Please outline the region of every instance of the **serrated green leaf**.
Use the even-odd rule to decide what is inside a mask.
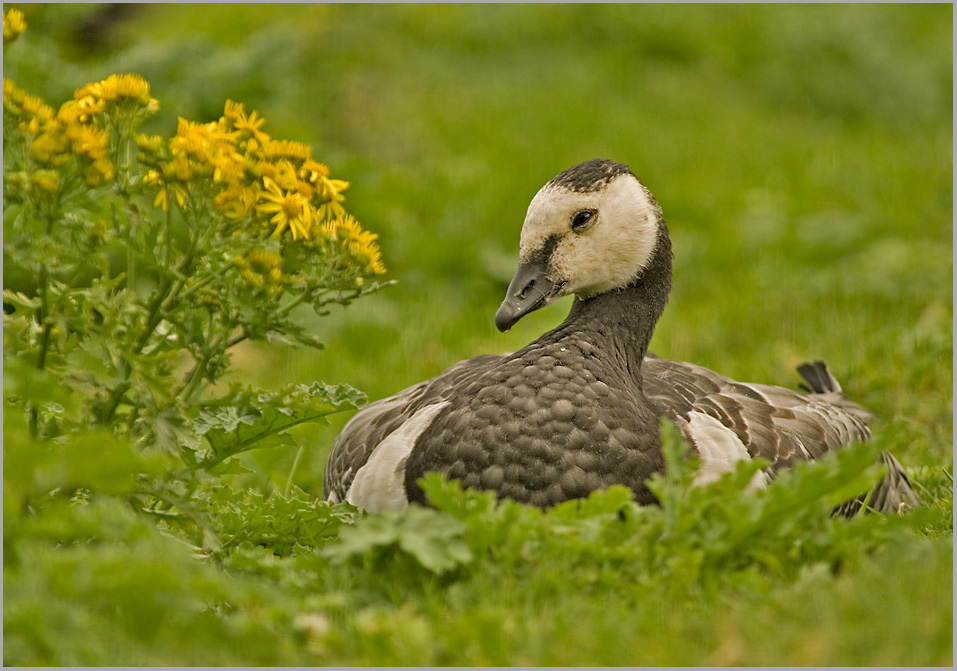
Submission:
[[[357,513],[351,506],[334,505],[326,501],[310,497],[300,489],[294,487],[287,498],[276,493],[269,497],[255,490],[234,490],[226,486],[217,486],[212,491],[208,499],[211,521],[217,529],[224,547],[230,547],[245,542],[268,544],[275,552],[289,552],[294,546],[319,547],[337,535],[341,526],[353,524]]]
[[[237,475],[250,473],[254,473],[253,470],[243,465],[239,460],[231,459],[232,460],[227,460],[209,469],[210,473],[217,476],[228,475]]]
[[[200,460],[200,466],[208,469],[226,459],[251,449],[291,446],[295,444],[292,438],[284,432],[297,425],[307,422],[327,422],[326,416],[339,411],[361,407],[365,402],[365,395],[347,385],[330,385],[315,381],[310,385],[299,384],[288,385],[277,392],[267,391],[235,385],[223,397],[204,403],[193,421],[197,434],[205,438],[210,449],[209,454]]]
[[[39,298],[28,296],[21,292],[3,289],[3,301],[13,306],[15,310],[20,310],[32,312],[40,308],[41,302]]]
[[[556,506],[549,513],[557,517],[574,518],[583,518],[607,515],[616,515],[624,508],[634,501],[634,493],[628,488],[620,485],[616,485],[604,490],[596,490],[584,499],[565,502]]]
[[[342,531],[339,536],[339,541],[325,549],[323,554],[339,564],[354,556],[365,554],[376,548],[388,546],[398,542],[400,533],[395,517],[386,515],[370,515],[359,519],[354,527]]]
[[[430,571],[441,574],[461,565],[469,563],[475,558],[465,539],[467,527],[463,522],[445,513],[413,505],[404,511],[365,516],[359,519],[354,526],[342,528],[339,535],[339,542],[325,548],[322,553],[336,563],[341,563],[353,558],[373,553],[379,549],[397,549],[415,558],[417,562]]]

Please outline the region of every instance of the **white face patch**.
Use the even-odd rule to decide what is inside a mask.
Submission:
[[[693,484],[702,485],[715,481],[724,473],[733,471],[738,461],[751,459],[744,445],[734,432],[712,416],[699,412],[690,412],[688,424],[684,428],[687,436],[695,446],[701,457],[701,465]],[[765,487],[768,482],[768,475],[763,471],[756,471],[747,488],[752,489]]]
[[[623,174],[596,191],[579,192],[550,184],[542,188],[530,203],[522,230],[520,246],[520,262],[525,263],[534,257],[551,237],[558,242],[549,259],[547,279],[557,284],[564,284],[563,295],[574,293],[584,298],[628,285],[645,268],[652,256],[657,240],[660,213],[644,187],[631,174]],[[580,233],[571,231],[572,218],[581,210],[591,210],[595,213],[587,229]]]
[[[376,446],[368,460],[358,471],[346,495],[347,502],[369,512],[378,513],[388,510],[405,510],[408,506],[408,499],[405,489],[405,479],[406,461],[418,438],[434,420],[439,412],[449,405],[450,401],[443,401],[420,409]]]

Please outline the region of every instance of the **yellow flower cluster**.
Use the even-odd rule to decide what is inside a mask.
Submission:
[[[31,95],[20,89],[10,80],[3,78],[3,99],[4,113],[19,121],[19,130],[35,135],[39,132],[40,127],[55,116],[53,108],[46,104],[42,99]]]
[[[136,74],[115,74],[76,90],[73,98],[56,110],[39,98],[26,93],[9,80],[3,79],[4,130],[16,129],[23,143],[24,172],[5,171],[7,193],[54,194],[74,183],[65,165],[78,168],[87,186],[97,186],[114,178],[116,161],[128,169],[122,150],[135,138],[139,163],[144,169],[141,185],[155,189],[154,205],[167,211],[176,206],[208,221],[217,221],[218,232],[260,240],[271,238],[281,249],[292,242],[309,257],[326,259],[361,286],[363,276],[386,273],[374,233],[366,231],[344,209],[346,181],[330,177],[329,167],[313,158],[311,147],[300,142],[272,138],[262,130],[266,121],[257,112],[247,113],[242,104],[227,100],[222,118],[206,124],[180,119],[175,136],[169,139],[154,135],[134,135],[136,126],[160,107],[146,80]],[[246,259],[239,269],[243,282],[252,287],[271,286],[276,292],[302,279],[282,272],[283,259],[277,256],[272,266],[269,257]],[[5,33],[22,29],[22,18],[12,10],[4,15]]]
[[[300,142],[273,139],[261,129],[266,121],[255,112],[248,114],[241,103],[227,101],[223,115],[219,120],[203,124],[180,119],[176,134],[165,147],[162,138],[142,135],[137,137],[141,162],[149,168],[144,178],[145,184],[158,188],[155,205],[168,209],[173,202],[184,208],[192,198],[212,195],[212,206],[235,223],[237,230],[273,237],[290,236],[293,241],[339,241],[343,249],[370,273],[381,274],[385,272],[375,235],[363,230],[355,220],[347,216],[343,204],[348,182],[330,177],[328,167],[312,158],[311,147]]]
[[[78,109],[85,115],[104,113],[114,114],[119,110],[128,110],[138,114],[152,114],[159,110],[158,101],[151,97],[149,83],[139,75],[133,74],[112,75],[100,82],[88,84],[76,91],[74,96]]]
[[[233,258],[233,264],[238,268],[240,277],[238,284],[241,289],[251,289],[262,292],[271,297],[277,296],[283,292],[286,286],[294,284],[301,278],[284,273],[281,267],[281,257],[279,252],[257,248],[253,248],[244,256],[237,256]]]
[[[16,9],[11,9],[4,13],[3,20],[3,43],[5,45],[17,39],[18,36],[26,30],[27,26],[22,12]]]
[[[319,229],[321,233],[327,240],[338,241],[358,264],[368,266],[373,274],[384,274],[386,270],[376,243],[377,235],[361,228],[357,221],[350,215],[345,215],[327,221],[320,225]]]
[[[59,168],[73,157],[77,158],[87,186],[97,186],[114,178],[114,166],[109,157],[110,134],[107,128],[106,116],[120,109],[137,114],[152,114],[158,107],[157,102],[149,96],[149,84],[137,75],[112,75],[101,83],[89,84],[76,92],[73,100],[67,101],[56,112],[39,98],[28,94],[5,78],[3,82],[3,102],[5,114],[16,120],[20,131],[29,135],[29,157],[42,171]]]
[[[4,172],[4,186],[8,193],[15,195],[23,194],[35,196],[42,199],[49,195],[58,193],[61,187],[60,176],[56,170],[39,170],[31,173],[21,172]]]

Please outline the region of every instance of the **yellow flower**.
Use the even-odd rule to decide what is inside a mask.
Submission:
[[[309,159],[303,163],[299,173],[300,178],[313,185],[317,185],[321,179],[327,178],[329,174],[329,169],[325,164]]]
[[[10,79],[3,79],[3,103],[5,111],[28,122],[34,121],[38,122],[37,128],[54,117],[53,108],[46,104],[42,99],[31,95],[20,89]]]
[[[22,98],[26,94],[14,84],[10,79],[3,78],[3,105],[4,115],[12,115],[19,117],[23,115]]]
[[[74,101],[70,101],[75,107],[78,113],[78,120],[84,123],[88,123],[94,115],[105,113],[106,109],[106,103],[103,99],[87,96]]]
[[[263,276],[247,267],[240,270],[240,275],[242,279],[240,282],[242,289],[250,285],[257,288],[262,286],[263,282]]]
[[[108,159],[103,158],[96,160],[90,165],[84,169],[84,179],[88,186],[95,187],[113,178],[114,174],[113,167]]]
[[[51,194],[59,192],[60,187],[60,176],[58,172],[54,170],[40,170],[30,175],[30,183],[43,192]]]
[[[218,147],[213,151],[209,160],[214,169],[213,178],[215,182],[229,186],[239,184],[243,179],[245,175],[244,162],[242,158],[230,144],[229,146]]]
[[[57,111],[56,119],[58,123],[67,126],[80,123],[84,123],[87,119],[84,118],[84,111],[76,100],[64,102]]]
[[[22,131],[30,135],[34,136],[38,134],[41,127],[39,121],[35,118],[25,122],[21,122],[18,127]]]
[[[336,241],[338,229],[337,220],[333,219],[318,221],[315,223],[313,233],[311,236],[312,239],[317,239],[322,238],[331,241]]]
[[[155,135],[137,134],[135,140],[138,148],[143,151],[154,154],[159,152],[163,146],[164,138],[160,135]]]
[[[257,212],[267,216],[272,215],[269,222],[276,225],[272,236],[278,236],[288,227],[292,234],[294,240],[309,238],[309,230],[314,217],[312,208],[307,199],[297,192],[286,192],[269,177],[263,177],[264,190],[260,192],[259,197],[261,204],[257,205]]]
[[[3,43],[5,45],[15,40],[20,34],[26,30],[27,26],[22,12],[16,9],[10,9],[3,15]]]
[[[24,101],[23,109],[25,113],[41,124],[45,124],[53,118],[54,114],[52,107],[46,104],[39,98],[32,96],[27,96]]]
[[[328,169],[323,170],[313,170],[307,175],[312,183],[314,183],[319,194],[325,201],[316,209],[321,219],[329,219],[346,216],[346,212],[342,204],[346,198],[341,193],[349,187],[349,182],[342,180],[328,178]],[[324,168],[323,164],[316,164]]]
[[[169,211],[171,204],[171,194],[180,207],[185,207],[187,194],[181,186],[177,185],[163,185],[159,190],[156,197],[154,199],[153,206],[162,208],[165,211]]]
[[[140,163],[152,167],[157,166],[162,159],[162,154],[166,139],[159,135],[136,134],[135,141],[139,151],[137,159]]]
[[[381,257],[381,253],[375,241],[379,236],[363,229],[352,216],[348,215],[334,220],[338,236],[341,240],[344,247],[373,274],[384,274],[386,270]]]
[[[156,112],[159,108],[159,102],[151,97],[149,83],[139,75],[133,74],[113,74],[100,82],[88,84],[75,92],[74,98],[78,101],[90,98],[85,104],[95,105],[97,101],[116,105],[131,104],[150,113]]]
[[[254,248],[248,254],[248,258],[251,265],[261,272],[268,272],[279,267],[281,258],[278,252],[270,250],[265,250]]]
[[[167,183],[174,182],[186,183],[193,179],[194,173],[190,162],[185,156],[176,156],[169,162],[162,165],[162,173],[163,181]]]
[[[317,216],[320,220],[337,218],[346,216],[346,212],[341,203],[346,199],[341,194],[335,193],[331,199],[316,208]]]
[[[230,99],[227,99],[224,108],[224,118],[235,123],[240,117],[245,115],[243,103],[238,103]]]
[[[329,170],[326,165],[309,158],[298,170],[299,190],[311,200],[317,188],[322,196],[325,192],[321,183],[328,178]]]
[[[175,159],[171,162],[164,165],[159,169],[149,169],[144,176],[143,181],[146,186],[159,188],[153,203],[153,207],[159,207],[166,211],[170,209],[173,198],[181,208],[186,205],[187,193],[185,189],[181,184],[176,182],[189,180],[180,180],[182,171],[189,173],[189,163],[184,159]]]
[[[270,138],[266,133],[260,130],[265,123],[265,119],[259,116],[257,111],[253,111],[248,117],[244,115],[236,122],[236,129],[242,133],[247,134],[261,142],[268,141]]]
[[[333,199],[337,198],[341,193],[349,187],[349,182],[337,179],[328,179],[324,178],[318,181],[323,195],[328,198]]]
[[[150,169],[145,174],[143,178],[143,185],[154,187],[162,186],[163,182],[161,173],[155,169]]]
[[[286,159],[297,162],[302,163],[310,159],[311,155],[311,147],[300,142],[284,140],[274,140],[270,139],[262,143],[260,150],[263,158],[267,161],[273,161],[281,159]]]
[[[104,130],[78,124],[67,127],[66,132],[67,139],[71,141],[72,152],[77,155],[85,157],[92,161],[105,160],[107,155],[109,139],[109,134]]]
[[[260,130],[265,123],[265,119],[259,116],[257,111],[253,111],[248,117],[242,103],[237,103],[231,100],[227,100],[224,113],[224,118],[232,123],[235,130],[239,131],[241,135],[244,139],[253,139],[260,144],[270,140],[269,136]]]
[[[180,118],[177,133],[170,141],[170,148],[174,158],[190,162],[193,172],[202,175],[212,175],[215,181],[223,183],[231,183],[239,179],[243,172],[242,160],[236,151],[234,143],[237,133],[226,129],[220,122],[212,122],[204,124],[193,122]]]
[[[267,177],[271,179],[275,180],[277,173],[277,167],[272,163],[260,160],[253,161],[247,157],[246,162],[246,169],[256,180]]]
[[[258,192],[254,187],[232,184],[214,197],[214,206],[221,211],[230,219],[243,219],[254,210],[258,199]]]
[[[208,160],[214,150],[225,145],[232,145],[236,134],[228,132],[217,122],[212,122],[204,124],[193,122],[180,118],[178,123],[177,134],[170,142],[170,146],[174,155],[188,156],[202,160]]]
[[[30,150],[31,159],[42,165],[60,165],[69,159],[69,143],[61,132],[52,132],[46,131],[41,134],[31,143]]]
[[[277,162],[275,174],[270,177],[283,189],[287,191],[291,191],[298,190],[298,186],[297,171],[291,162],[287,160],[281,160]]]

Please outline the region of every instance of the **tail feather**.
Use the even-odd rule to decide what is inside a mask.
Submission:
[[[840,384],[830,371],[826,363],[820,360],[806,362],[798,366],[797,370],[804,380],[799,387],[813,395],[819,395],[822,400],[834,405],[867,423],[877,416],[869,410],[850,400],[843,392]]]
[[[836,509],[834,513],[849,517],[857,515],[862,509],[873,510],[886,515],[903,513],[919,506],[919,500],[911,487],[910,482],[900,463],[888,452],[883,452],[882,461],[887,468],[887,472],[881,482],[870,492],[844,503]],[[797,369],[804,381],[800,387],[812,394],[822,394],[829,401],[866,421],[875,418],[874,414],[846,398],[839,383],[831,373],[824,361],[818,360],[801,364]]]
[[[811,393],[816,393],[820,394],[832,392],[842,392],[841,386],[830,372],[826,363],[820,360],[810,362],[806,362],[797,367],[797,371],[804,379],[805,382],[801,384],[802,388]]]
[[[836,509],[834,513],[848,517],[855,517],[866,505],[866,509],[875,511],[885,515],[902,514],[919,506],[920,501],[912,489],[909,480],[900,463],[888,452],[883,452],[882,459],[888,470],[881,482],[868,494],[862,495],[843,504]]]

